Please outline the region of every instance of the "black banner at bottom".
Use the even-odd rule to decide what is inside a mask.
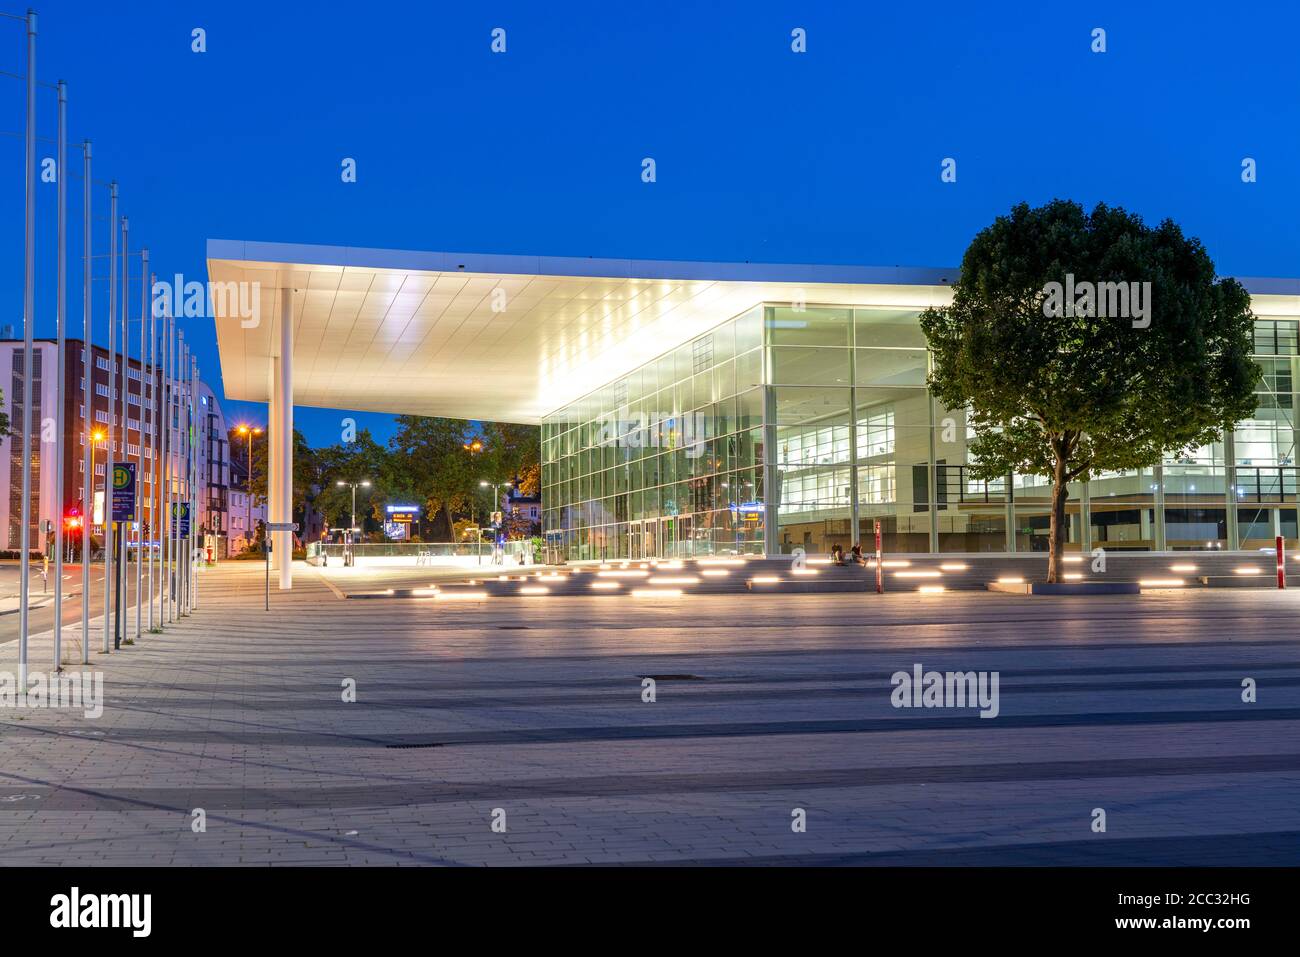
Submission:
[[[149,942],[217,944],[274,941],[331,944],[375,942],[375,932],[436,931],[439,936],[475,929],[500,937],[532,934],[563,920],[567,937],[611,941],[624,934],[677,934],[687,927],[716,928],[735,940],[784,933],[812,935],[842,931],[847,921],[859,933],[923,933],[927,942],[968,941],[973,927],[984,941],[1007,942],[1089,938],[1182,939],[1194,935],[1229,944],[1260,931],[1277,933],[1293,919],[1286,913],[1297,873],[1293,869],[826,868],[661,868],[492,869],[232,869],[0,869],[6,928],[16,941],[49,935],[130,945]]]

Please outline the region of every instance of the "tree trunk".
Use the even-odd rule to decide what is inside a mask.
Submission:
[[[1047,582],[1056,583],[1062,580],[1061,568],[1067,528],[1065,507],[1068,496],[1067,465],[1064,457],[1058,448],[1055,460],[1049,532],[1049,556]]]

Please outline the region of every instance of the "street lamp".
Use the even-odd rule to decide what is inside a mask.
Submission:
[[[248,469],[246,485],[247,493],[247,523],[244,537],[247,541],[252,533],[251,515],[252,511],[252,477],[251,454],[251,443],[254,436],[262,434],[263,430],[258,427],[251,427],[246,424],[240,424],[236,430],[238,434],[246,437]]]
[[[339,487],[351,487],[352,502],[351,506],[350,523],[350,531],[360,531],[356,528],[355,517],[355,500],[357,487],[369,488],[371,484],[370,480],[365,480],[358,482],[349,482],[340,480],[335,483]]]
[[[493,489],[493,504],[501,504],[501,499],[499,489],[504,488],[513,487],[513,481],[508,481],[501,483],[491,483],[485,480],[481,480],[479,484],[482,487],[489,487]],[[496,547],[495,534],[494,536],[494,556]]]

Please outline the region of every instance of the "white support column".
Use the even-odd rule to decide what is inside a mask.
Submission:
[[[274,356],[270,360],[268,375],[271,384],[269,390],[266,459],[267,470],[266,481],[266,520],[268,524],[279,521],[277,488],[279,471],[278,465],[280,416],[278,411],[279,381],[279,358]],[[279,565],[278,540],[271,540],[269,530],[266,534],[266,541],[278,546],[271,556],[272,567],[278,569]]]
[[[276,493],[279,500],[278,514],[280,522],[291,522],[293,513],[293,422],[292,349],[293,323],[292,288],[281,288],[280,345],[277,383],[277,427],[273,436],[278,447],[277,463],[278,467]],[[292,562],[293,534],[289,532],[277,532],[274,548],[279,557],[279,588],[288,591],[292,586]]]

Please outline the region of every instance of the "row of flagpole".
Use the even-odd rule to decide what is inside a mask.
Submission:
[[[140,250],[139,389],[135,484],[130,519],[120,522],[115,540],[113,512],[116,455],[114,417],[120,375],[121,462],[130,462],[130,262],[128,220],[118,217],[118,186],[109,182],[108,371],[103,514],[104,538],[103,653],[113,652],[130,629],[127,615],[131,526],[135,522],[135,640],[139,640],[145,620],[152,633],[197,607],[197,480],[198,474],[197,419],[198,367],[167,303],[171,297],[161,296],[151,305],[153,282],[147,249]],[[29,10],[24,17],[0,12],[0,18],[25,21],[27,38],[25,162],[23,373],[21,405],[22,488],[20,529],[19,689],[28,688],[30,620],[29,595],[31,543],[32,439],[35,314],[36,150],[36,14]],[[53,635],[55,671],[62,668],[65,453],[67,395],[76,382],[65,379],[67,338],[67,84],[61,80],[54,86],[58,96],[56,181],[57,191],[57,265],[56,269],[57,405],[53,459],[55,466],[55,575]],[[90,562],[95,474],[95,420],[93,263],[92,143],[83,143],[83,387],[84,393],[81,519],[81,663],[89,663],[91,596]],[[122,340],[119,360],[115,336],[120,315]],[[121,309],[117,308],[119,261],[121,270]],[[182,535],[181,506],[185,506],[186,533]]]

